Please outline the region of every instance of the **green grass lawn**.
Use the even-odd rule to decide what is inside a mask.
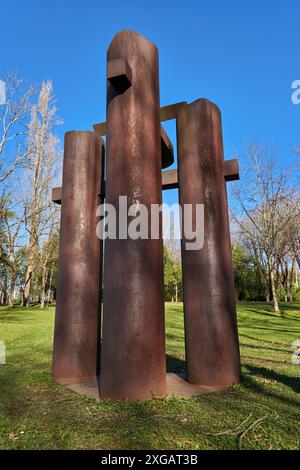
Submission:
[[[7,348],[7,365],[0,365],[0,448],[5,449],[236,449],[300,449],[300,365],[291,365],[292,342],[300,338],[300,303],[282,305],[281,317],[272,313],[271,306],[263,303],[247,303],[238,305],[238,318],[242,361],[243,383],[224,391],[187,399],[174,398],[154,400],[146,402],[126,402],[96,401],[80,396],[53,382],[50,370],[53,332],[54,308],[42,311],[38,308],[26,309],[0,308],[0,340],[5,341]],[[183,317],[182,305],[167,304],[167,360],[170,370],[184,369]]]

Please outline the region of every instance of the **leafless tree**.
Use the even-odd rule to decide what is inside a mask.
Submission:
[[[57,170],[59,157],[60,155],[58,146],[59,142],[53,131],[54,126],[59,123],[56,117],[56,108],[54,100],[52,83],[48,81],[42,84],[37,105],[33,107],[29,129],[28,150],[30,163],[28,173],[29,196],[26,203],[26,228],[29,234],[28,253],[28,265],[26,273],[24,286],[23,305],[28,307],[32,279],[34,268],[38,253],[39,241],[47,229],[47,222],[49,219],[49,209],[51,212],[50,193],[51,189]]]
[[[33,86],[26,87],[24,79],[19,79],[13,74],[8,74],[4,81],[6,90],[6,98],[5,103],[0,106],[0,183],[4,182],[15,169],[21,165],[27,160],[29,155],[28,148],[26,144],[26,139],[28,127],[28,123],[30,116],[32,99],[35,91]]]
[[[300,209],[299,205],[294,203],[298,183],[297,174],[290,168],[280,169],[277,160],[268,150],[266,146],[257,144],[249,141],[247,152],[249,167],[243,174],[242,183],[232,190],[238,204],[238,209],[233,212],[233,218],[239,229],[242,237],[251,247],[261,273],[266,272],[265,285],[270,282],[273,302],[274,311],[279,313],[279,302],[278,293],[280,280],[279,275],[278,260],[284,258],[290,249],[287,234],[293,223],[299,221]]]

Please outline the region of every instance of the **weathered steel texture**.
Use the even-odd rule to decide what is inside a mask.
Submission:
[[[226,386],[240,381],[240,361],[236,319],[235,295],[233,278],[228,213],[224,175],[224,161],[220,110],[215,105],[207,100],[201,99],[180,109],[177,118],[177,137],[180,204],[204,204],[204,247],[197,251],[186,251],[186,241],[183,235],[182,250],[186,352],[188,379],[190,383],[209,386]]]
[[[175,189],[179,187],[178,178],[178,172],[177,168],[172,170],[166,170],[162,172],[162,189],[165,190],[171,189]],[[224,175],[225,181],[230,181],[239,180],[239,171],[238,160],[224,160]]]
[[[99,134],[101,136],[105,136],[106,134],[106,122],[101,122],[103,123],[98,123],[93,125],[93,129],[95,133]]]
[[[131,68],[128,63],[126,59],[115,59],[107,62],[107,79],[114,87],[118,92],[124,92],[132,83],[132,73]]]
[[[177,115],[177,114],[181,108],[185,105],[186,105],[186,102],[181,102],[177,103],[160,108],[160,118],[161,122],[170,120],[175,119],[176,119]]]
[[[172,165],[174,162],[174,151],[173,146],[163,126],[161,126],[161,159],[162,163],[161,165],[163,169],[168,167]],[[107,134],[106,133],[106,123],[101,123],[103,124],[97,124],[93,126],[95,132],[102,136]]]
[[[178,172],[177,168],[172,170],[166,170],[162,172],[162,189],[165,190],[171,189],[175,189],[179,187],[178,178]],[[238,160],[233,159],[231,160],[224,160],[224,175],[225,181],[230,181],[239,180],[239,169]]]
[[[224,163],[224,173],[225,181],[233,181],[238,180],[240,179],[239,172],[239,167],[238,160],[234,159],[230,159],[232,160],[225,160]]]
[[[174,104],[168,105],[160,108],[160,122],[176,119],[179,109],[187,103],[185,102],[180,102]],[[93,125],[93,128],[95,132],[102,136],[106,135],[106,122],[101,122],[103,123],[98,123]],[[109,75],[110,74],[116,73],[114,69],[113,72],[109,71]],[[119,69],[118,74],[120,74],[120,70]],[[122,66],[123,68],[124,70],[124,66]],[[121,71],[121,75],[123,74]],[[113,66],[116,67],[116,65]],[[115,61],[110,61],[113,62]],[[131,77],[132,79],[132,74]],[[131,79],[130,82],[131,84]]]
[[[102,166],[104,159],[104,145],[99,136],[91,132],[72,132],[66,133],[65,140],[63,175],[62,200],[58,281],[53,359],[53,374],[56,380],[62,383],[79,382],[95,376],[99,372],[100,316],[100,297],[102,254],[102,244],[96,234],[96,227],[97,223],[96,210],[99,203],[99,186],[102,176]]]
[[[174,149],[172,144],[165,130],[161,124],[161,152],[162,168],[166,168],[170,166],[174,163]]]
[[[60,187],[54,187],[56,188],[52,188],[52,190],[51,201],[59,205],[61,205],[62,197],[62,188]]]
[[[101,376],[100,393],[102,398],[141,400],[164,395],[166,391],[163,280],[163,239],[121,239],[109,240],[105,242],[104,305],[103,333],[101,359]],[[118,93],[108,81],[107,95],[107,149],[106,172],[106,201],[118,208],[120,195],[128,196],[128,205],[143,204],[150,208],[150,204],[160,204],[162,199],[161,160],[158,69],[158,53],[155,45],[133,31],[125,30],[115,36],[108,50],[108,61],[115,58],[127,59],[132,71],[132,85],[123,93]]]
[[[178,188],[178,170],[176,169],[172,170],[166,170],[162,172],[162,188],[163,190],[174,189]]]
[[[168,170],[162,171],[162,190],[175,189],[179,187],[178,182],[178,172],[177,168],[172,170]],[[239,180],[239,169],[238,160],[234,159],[230,160],[224,160],[224,175],[225,181],[230,181]],[[62,196],[62,187],[56,187],[52,189],[52,196],[51,200],[55,203],[60,205]],[[104,189],[105,185],[104,179],[101,184],[99,195],[104,197],[105,193]],[[173,147],[170,142],[172,151],[173,154]]]

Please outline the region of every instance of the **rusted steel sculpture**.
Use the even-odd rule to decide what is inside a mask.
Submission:
[[[53,360],[53,374],[56,380],[62,383],[80,382],[96,376],[99,370],[100,322],[99,307],[101,279],[102,248],[101,243],[96,234],[96,225],[98,221],[96,214],[96,210],[99,204],[99,191],[102,178],[102,172],[104,145],[100,137],[92,132],[68,132],[65,137],[60,240],[57,297]]]
[[[141,239],[118,239],[105,242],[104,300],[103,336],[101,358],[101,396],[116,399],[143,399],[164,395],[166,391],[166,379],[164,323],[163,272],[163,240]],[[155,45],[136,33],[128,30],[116,35],[108,50],[108,58],[107,77],[108,81],[107,98],[107,153],[105,198],[107,203],[112,204],[117,210],[117,220],[119,212],[118,208],[120,195],[128,197],[128,206],[135,204],[143,204],[151,211],[151,204],[162,204],[162,195],[159,99],[158,66],[158,53]]]
[[[151,238],[151,205],[162,203],[162,190],[179,188],[181,206],[188,204],[204,204],[204,245],[202,249],[190,251],[186,250],[186,238],[182,239],[182,251],[187,370],[189,383],[205,387],[222,388],[240,381],[240,363],[236,321],[226,189],[226,181],[239,179],[237,160],[224,161],[220,112],[216,106],[207,100],[199,100],[189,105],[183,102],[159,108],[158,56],[156,46],[135,32],[127,30],[116,34],[108,50],[107,61],[107,122],[94,125],[95,133],[75,132],[66,134],[63,180],[63,188],[53,188],[52,201],[62,204],[58,290],[53,363],[53,372],[56,379],[64,383],[87,381],[98,374],[101,355],[100,398],[142,400],[166,394],[165,334],[164,329],[162,221],[159,220],[160,233],[158,239]],[[104,200],[115,207],[117,215],[116,239],[105,240],[103,333],[100,356],[100,293],[102,289],[102,245],[96,234],[96,209],[99,201]],[[149,235],[147,239],[131,239],[120,225],[119,196],[127,196],[127,206],[142,204],[149,210]],[[173,146],[160,122],[176,118],[177,127],[178,169],[161,171],[174,163]],[[107,137],[105,158],[106,178],[103,173],[104,153],[103,134]]]
[[[226,192],[224,177],[224,163],[221,120],[221,115],[218,107],[206,99],[201,99],[181,108],[177,117],[177,127],[179,190],[180,206],[184,209],[186,204],[204,204],[204,223],[205,235],[203,249],[195,251],[187,251],[184,236],[182,242],[182,253],[184,300],[187,372],[189,382],[194,384],[218,386],[226,386],[240,381],[240,361],[236,321],[235,298]]]

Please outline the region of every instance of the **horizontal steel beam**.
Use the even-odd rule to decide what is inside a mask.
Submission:
[[[161,144],[162,164],[162,168],[166,168],[170,166],[174,163],[174,151],[173,146],[165,130],[161,124]],[[97,124],[93,126],[95,132],[102,136],[106,134],[106,123],[100,123],[102,124]]]
[[[233,181],[238,180],[240,179],[239,174],[239,164],[237,159],[231,159],[229,160],[225,160],[224,163],[224,173],[225,181]]]
[[[179,109],[187,103],[185,102],[181,102],[169,105],[160,108],[160,118],[161,122],[176,119],[177,114]],[[106,122],[101,122],[103,123],[98,123],[93,125],[93,128],[95,132],[100,134],[102,136],[106,135]],[[122,73],[118,71],[119,75]],[[111,72],[112,76],[114,72]],[[120,64],[118,64],[119,66],[120,68]],[[116,65],[115,63],[114,66]],[[125,69],[125,64],[124,67]]]
[[[175,119],[176,119],[177,115],[178,112],[181,107],[187,104],[186,102],[179,102],[174,104],[165,106],[160,108],[160,118],[161,122],[170,120]]]
[[[162,190],[174,189],[178,188],[178,172],[177,168],[172,170],[168,170],[162,171]],[[234,159],[229,160],[224,160],[224,175],[225,181],[230,181],[239,180],[239,169],[238,160]],[[61,204],[62,194],[62,187],[57,187],[52,189],[52,202],[57,204]],[[102,181],[100,189],[99,195],[104,196],[105,192],[105,181]]]

